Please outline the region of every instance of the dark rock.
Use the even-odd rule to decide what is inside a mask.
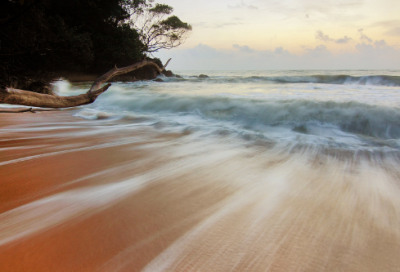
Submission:
[[[174,77],[174,75],[172,71],[170,70],[164,70],[162,73],[167,77]]]
[[[54,94],[50,82],[57,78],[63,77],[72,82],[80,82],[93,81],[104,73],[96,74],[88,74],[72,71],[59,71],[54,74],[38,72],[32,72],[10,76],[0,64],[0,88],[5,88],[7,87],[47,94]],[[142,80],[155,80],[159,74],[152,66],[145,66],[130,73],[114,77],[111,81],[113,82],[118,81],[123,81],[132,82]],[[160,68],[164,66],[159,59],[148,59],[154,61]],[[165,71],[165,76],[176,76],[170,71]],[[164,82],[160,78],[157,82]]]
[[[179,75],[175,75],[176,78],[178,78],[182,79],[183,78]]]
[[[161,78],[157,78],[153,81],[158,82],[164,82]]]
[[[295,126],[297,127],[293,128],[293,131],[305,134],[309,133],[308,132],[307,127],[305,125],[301,125],[299,126]]]
[[[50,80],[40,79],[39,79],[35,77],[29,77],[23,76],[17,77],[13,76],[6,80],[8,81],[3,83],[4,87],[8,87],[18,89],[35,92],[45,94],[55,95],[50,84]]]
[[[131,72],[124,75],[117,76],[113,78],[113,81],[128,81],[147,80],[151,80],[155,79],[158,75],[158,73],[155,69],[150,66],[146,66]]]
[[[158,72],[152,67],[150,66],[146,66],[131,72],[124,75],[117,76],[113,78],[113,81],[130,81],[130,82],[134,81],[143,80],[151,80],[155,79],[159,75]],[[163,65],[159,59],[149,59],[147,60],[152,60],[162,69]]]
[[[202,79],[207,78],[209,78],[209,76],[204,74],[200,74],[202,75],[197,76]]]
[[[49,83],[45,81],[41,80],[36,80],[38,81],[33,81],[27,89],[28,90],[39,93],[48,94],[53,95],[54,94],[52,89]]]

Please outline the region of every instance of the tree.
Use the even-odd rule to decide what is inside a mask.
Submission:
[[[160,74],[167,66],[170,60],[161,68],[153,61],[144,60],[142,61],[126,67],[120,68],[115,67],[105,74],[96,79],[87,93],[75,96],[61,96],[37,93],[29,91],[7,88],[4,89],[0,88],[0,104],[3,103],[37,107],[54,108],[66,108],[89,104],[94,102],[98,96],[107,90],[111,86],[110,82],[103,86],[102,85],[117,75],[122,75],[141,68],[145,66],[152,66]],[[34,111],[31,109],[27,110],[13,109],[9,110],[5,109],[0,109],[0,112],[15,112]]]
[[[145,0],[58,0],[52,2],[48,10],[48,15],[53,16],[57,15],[70,27],[76,29],[80,33],[87,33],[90,37],[91,45],[91,52],[93,59],[86,69],[96,73],[105,71],[115,64],[119,66],[125,66],[142,59],[144,55],[142,51],[143,46],[135,29],[131,28],[127,22],[129,19],[132,11],[141,9],[141,6],[145,4]]]
[[[64,71],[104,72],[112,65],[124,66],[142,59],[144,55],[142,51],[143,46],[135,29],[131,28],[127,22],[130,16],[131,11],[136,9],[140,10],[140,6],[144,4],[146,0],[23,0],[0,0],[0,81],[9,82],[3,79],[9,76],[20,77],[27,74],[37,74],[44,77],[46,73]]]
[[[178,17],[173,15],[168,17],[173,11],[173,7],[163,4],[158,4],[153,5],[149,0],[149,3],[144,3],[140,5],[140,9],[136,9],[131,14],[129,21],[131,27],[137,30],[139,35],[140,40],[144,46],[142,50],[145,52],[152,53],[157,51],[160,49],[170,49],[176,47],[185,42],[188,35],[192,28],[189,24],[181,21]]]
[[[21,89],[50,94],[49,82],[56,77],[64,76],[72,71],[91,73],[104,73],[108,67],[116,66],[125,66],[143,60],[146,54],[157,51],[161,48],[170,48],[180,45],[185,39],[192,27],[175,16],[169,16],[174,9],[167,5],[153,4],[153,0],[0,0],[0,103],[4,103],[46,107],[69,107],[93,102],[98,92],[90,91],[84,95],[66,98],[55,96],[45,96],[15,89]],[[160,72],[154,63],[143,65],[154,75]]]

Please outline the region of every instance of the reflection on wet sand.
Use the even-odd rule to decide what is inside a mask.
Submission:
[[[75,119],[64,113],[0,117],[0,271],[304,271],[400,271],[400,199],[399,176],[394,159],[367,160],[317,155],[309,150],[290,154],[276,147],[244,146],[224,136],[204,139],[195,135],[163,134],[149,128],[118,121],[86,121]]]

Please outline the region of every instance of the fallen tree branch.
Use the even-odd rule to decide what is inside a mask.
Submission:
[[[101,87],[105,83],[117,75],[122,75],[146,66],[151,66],[159,73],[161,73],[169,63],[170,59],[169,59],[164,67],[160,68],[155,62],[146,60],[126,67],[120,68],[115,67],[111,70],[94,81],[90,89],[87,93],[75,96],[61,96],[44,94],[28,91],[10,88],[2,89],[0,87],[0,103],[47,108],[66,108],[89,104],[94,102],[98,96],[107,90],[112,85],[109,83]]]
[[[0,113],[18,113],[29,112],[33,113],[47,111],[57,111],[60,109],[56,108],[35,108],[29,107],[31,108],[27,108],[23,107],[25,108],[0,108]]]
[[[0,103],[38,107],[51,108],[65,108],[78,106],[93,103],[99,95],[107,90],[111,84],[107,84],[107,85],[97,90],[83,94],[75,96],[61,96],[44,94],[28,91],[16,89],[9,88],[5,89],[0,89]]]
[[[166,67],[170,61],[171,60],[170,58],[162,68],[160,68],[155,62],[151,61],[145,60],[141,62],[134,64],[133,65],[121,68],[117,68],[116,66],[111,70],[102,76],[95,80],[95,81],[89,91],[89,92],[93,91],[97,89],[104,83],[108,81],[112,78],[119,75],[125,74],[143,67],[146,66],[151,66],[159,73],[161,73]]]
[[[0,113],[18,113],[29,112],[33,112],[32,109],[33,108],[0,108]]]

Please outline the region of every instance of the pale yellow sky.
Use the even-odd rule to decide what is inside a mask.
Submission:
[[[201,43],[217,48],[229,49],[234,44],[246,45],[257,50],[271,50],[277,47],[282,47],[294,53],[302,51],[303,46],[313,47],[323,42],[331,51],[352,50],[354,44],[361,42],[358,29],[363,28],[365,35],[375,41],[383,39],[392,46],[400,46],[400,0],[246,0],[242,1],[238,0],[204,0],[200,1],[166,0],[162,2],[174,6],[175,12],[182,20],[193,24],[193,32],[188,40],[181,48],[189,48]],[[339,39],[346,36],[352,39],[346,44],[338,44],[332,41],[324,42],[315,38],[315,32],[320,30],[332,39]]]
[[[281,47],[293,57],[299,57],[309,54],[318,57],[332,55],[361,54],[375,54],[377,59],[387,58],[389,62],[400,61],[400,0],[233,0],[204,0],[200,1],[182,0],[162,0],[157,2],[171,5],[175,9],[174,14],[178,15],[183,21],[190,23],[193,27],[192,33],[185,43],[176,49],[155,56],[162,56],[185,50],[190,55],[188,50],[193,49],[199,54],[199,44],[208,47],[202,47],[202,54],[216,50],[223,52],[229,51],[233,52],[267,54]],[[385,67],[384,62],[379,60],[380,66]],[[395,63],[387,67],[397,67]]]

